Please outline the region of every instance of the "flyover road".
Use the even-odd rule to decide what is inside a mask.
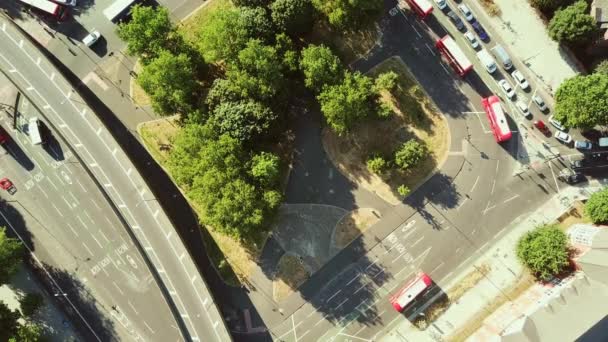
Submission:
[[[434,41],[449,32],[430,17],[428,25],[422,24],[407,10],[396,8],[396,1],[386,1],[386,14],[382,20],[383,41],[365,58],[350,66],[364,72],[389,57],[400,57],[448,120],[451,142],[447,160],[440,171],[409,197],[404,204],[397,206],[378,223],[330,262],[299,289],[303,299],[296,308],[269,324],[275,341],[373,341],[399,322],[413,319],[419,310],[433,300],[425,296],[401,316],[389,305],[389,297],[417,272],[422,270],[431,275],[439,292],[450,280],[451,275],[470,264],[473,257],[509,228],[552,196],[558,196],[563,185],[555,179],[555,169],[563,167],[553,155],[519,172],[514,172],[519,166],[518,156],[532,144],[525,136],[528,132],[514,113],[508,119],[514,134],[509,142],[500,145],[495,142],[480,104],[481,98],[499,92],[495,83],[475,58],[470,57],[476,70],[463,79],[459,78],[441,58],[434,46]],[[457,39],[463,49],[462,39]]]
[[[135,238],[136,243],[151,265],[151,271],[155,275],[185,339],[196,341],[226,341],[231,339],[220,314],[201,276],[171,223],[135,167],[96,116],[65,79],[21,33],[5,17],[0,17],[0,68],[38,110],[72,149],[74,155],[92,175],[122,221],[122,228],[131,233]],[[147,316],[156,315],[154,310],[140,314]],[[166,325],[151,329],[167,329]],[[95,222],[96,225],[105,225],[105,222]]]

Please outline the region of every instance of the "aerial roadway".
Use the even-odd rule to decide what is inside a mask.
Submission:
[[[7,226],[15,230],[26,243],[55,295],[61,299],[88,336],[86,340],[230,341],[231,337],[204,281],[168,218],[136,168],[87,104],[67,81],[7,18],[0,15],[0,70],[4,77],[2,89],[9,93],[21,93],[17,106],[17,126],[12,128],[12,118],[5,116],[0,122],[8,135],[1,170],[19,190],[12,196],[3,192],[2,197],[7,200],[0,213]],[[42,144],[32,138],[30,121],[35,116],[50,130]]]

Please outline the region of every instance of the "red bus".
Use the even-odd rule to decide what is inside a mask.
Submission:
[[[417,276],[408,282],[405,287],[391,297],[390,301],[393,307],[399,312],[403,311],[406,306],[410,304],[413,300],[425,290],[432,284],[432,279],[426,274],[420,271]]]
[[[68,8],[50,1],[48,0],[18,0],[32,7],[39,10],[51,15],[60,21],[66,20],[69,12]]]
[[[449,64],[451,65],[460,76],[463,76],[469,71],[473,68],[473,64],[469,60],[464,53],[456,43],[453,38],[448,35],[440,39],[436,42],[436,46],[444,57],[448,59]]]
[[[406,0],[408,3],[410,7],[418,16],[421,20],[423,20],[432,12],[433,8],[432,3],[428,0]]]
[[[501,142],[509,140],[511,138],[512,134],[504,113],[500,100],[497,96],[493,95],[482,99],[482,106],[483,106],[487,116],[490,123],[491,129],[494,135],[496,142]]]

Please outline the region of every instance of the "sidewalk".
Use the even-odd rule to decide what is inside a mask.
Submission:
[[[79,337],[72,326],[70,325],[69,320],[56,306],[54,301],[39,284],[37,278],[25,267],[21,266],[19,271],[12,279],[10,285],[4,285],[0,287],[0,300],[6,303],[11,310],[19,309],[19,295],[27,293],[38,293],[42,295],[44,299],[44,304],[36,315],[34,320],[42,326],[44,331],[43,335],[46,341],[68,342],[71,341],[82,341],[83,339]]]
[[[480,251],[473,263],[456,276],[446,285],[440,284],[443,291],[447,293],[456,286],[462,283],[463,279],[472,272],[484,267],[490,269],[486,276],[469,289],[436,320],[423,331],[414,326],[409,320],[401,319],[397,325],[380,340],[385,342],[402,341],[432,341],[445,340],[453,334],[486,307],[496,301],[503,295],[505,290],[516,284],[524,270],[520,264],[515,253],[516,243],[523,234],[541,224],[554,221],[577,200],[588,198],[590,194],[601,189],[602,185],[598,181],[584,187],[576,188],[572,187],[565,189],[550,200],[528,217],[516,220],[506,229],[508,233],[499,239],[495,244],[485,251]],[[482,339],[468,338],[473,341],[491,341],[496,340],[498,332],[520,316],[530,303],[542,300],[543,296],[551,296],[554,292],[551,288],[564,285],[564,282],[559,284],[553,284],[549,286],[533,285],[531,291],[514,305],[501,305],[500,315],[491,314],[484,322],[484,333]]]
[[[505,47],[516,62],[521,61],[544,86],[545,91],[553,95],[559,86],[565,79],[576,75],[580,71],[575,63],[565,51],[554,41],[548,35],[546,26],[527,0],[493,0],[500,9],[502,15],[495,17],[490,17],[477,0],[469,3],[477,16],[485,17],[493,30],[499,34],[507,46]]]

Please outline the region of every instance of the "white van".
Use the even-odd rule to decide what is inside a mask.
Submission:
[[[34,117],[29,120],[28,127],[28,133],[30,137],[32,144],[37,145],[43,143],[42,136],[40,130],[39,119],[36,117]]]
[[[505,70],[509,70],[513,67],[512,62],[509,56],[506,51],[502,46],[497,44],[494,48],[491,49],[496,57],[502,64],[502,65]]]
[[[488,53],[488,51],[484,49],[483,49],[477,52],[477,54],[478,59],[479,59],[487,71],[487,72],[491,74],[495,72],[497,68],[496,63],[492,56]]]

